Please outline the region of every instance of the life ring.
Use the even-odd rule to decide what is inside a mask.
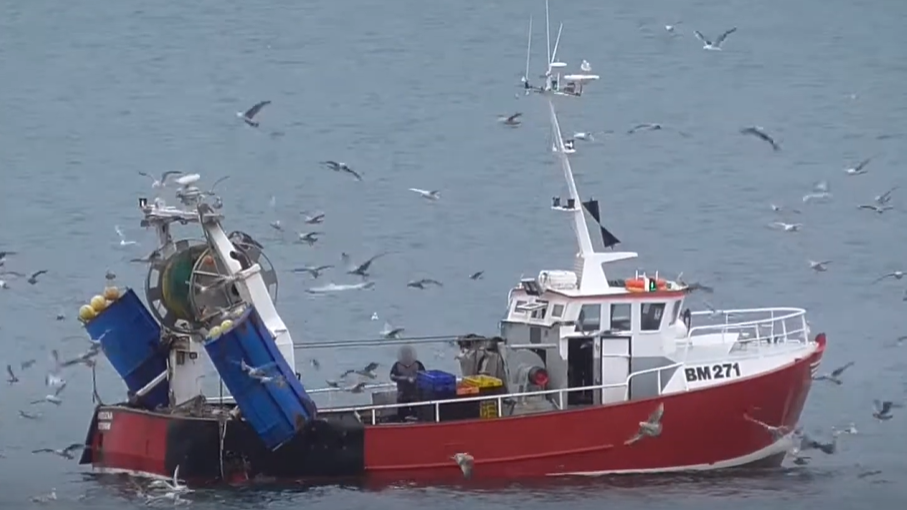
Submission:
[[[629,279],[625,281],[625,288],[630,292],[648,292],[647,282],[655,282],[657,291],[663,291],[667,290],[667,280],[661,279],[639,277],[637,278]]]

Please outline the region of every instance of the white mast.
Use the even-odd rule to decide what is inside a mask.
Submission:
[[[551,51],[550,43],[549,14],[548,0],[546,0],[546,34],[548,34],[548,67],[546,89],[555,151],[563,170],[568,189],[569,197],[573,202],[573,208],[562,207],[573,216],[573,228],[577,239],[578,249],[576,264],[579,291],[586,294],[607,293],[611,289],[602,264],[638,257],[636,252],[595,252],[589,232],[584,210],[573,175],[553,101],[557,91],[552,85],[554,61],[563,26],[561,22],[558,32],[554,52]],[[564,63],[557,66],[563,67]]]

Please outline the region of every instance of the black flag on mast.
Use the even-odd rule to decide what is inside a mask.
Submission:
[[[591,199],[582,203],[584,208],[593,218],[598,226],[599,226],[603,244],[606,248],[611,248],[620,243],[620,240],[605,228],[601,223],[598,201],[594,199]]]

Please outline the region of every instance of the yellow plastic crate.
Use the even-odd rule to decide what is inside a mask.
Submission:
[[[498,408],[496,400],[492,400],[488,401],[480,401],[479,414],[480,418],[485,419],[490,419],[498,417]]]
[[[481,389],[491,389],[503,387],[503,382],[501,379],[485,375],[478,375],[474,376],[469,376],[463,377],[463,382],[466,384],[477,387]]]

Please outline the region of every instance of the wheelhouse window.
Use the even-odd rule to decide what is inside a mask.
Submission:
[[[581,309],[576,324],[576,331],[589,332],[595,332],[601,330],[601,304],[584,304]]]
[[[531,318],[539,320],[542,320],[546,318],[548,307],[548,301],[536,301],[533,305],[531,313]]]
[[[517,301],[514,307],[513,312],[515,314],[523,314],[525,313],[525,309],[523,308],[527,301]]]
[[[643,303],[641,306],[641,316],[640,327],[641,331],[658,331],[659,329],[666,305],[665,303]]]
[[[675,324],[679,316],[681,306],[682,302],[679,300],[674,302],[672,311],[671,318],[669,325]]]
[[[564,305],[560,304],[557,304],[553,305],[551,314],[553,318],[554,317],[559,318],[563,316],[564,309]]]
[[[622,303],[620,304],[611,304],[611,310],[610,329],[613,331],[632,331],[632,309],[630,303]]]

